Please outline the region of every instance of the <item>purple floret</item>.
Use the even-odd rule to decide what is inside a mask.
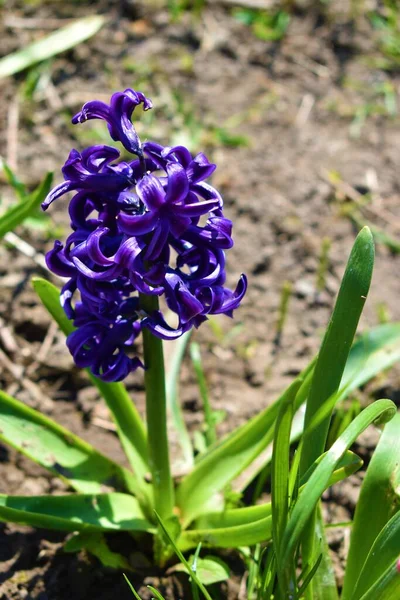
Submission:
[[[105,381],[120,381],[143,363],[132,355],[132,345],[144,327],[163,340],[175,339],[193,327],[198,327],[209,315],[222,313],[231,316],[242,300],[247,288],[246,276],[242,275],[234,291],[225,288],[225,250],[233,246],[231,221],[224,216],[222,196],[206,181],[216,168],[202,153],[193,156],[184,146],[165,147],[153,142],[141,144],[131,120],[134,109],[141,103],[146,111],[153,104],[142,94],[129,89],[112,95],[110,105],[97,101],[88,102],[72,120],[77,123],[96,118],[105,120],[112,138],[138,157],[129,162],[119,161],[119,150],[109,146],[92,146],[80,152],[72,150],[62,170],[65,181],[52,190],[42,205],[44,209],[67,192],[75,192],[69,204],[72,231],[64,245],[58,240],[46,258],[49,270],[68,279],[61,292],[61,303],[67,315],[77,328],[67,339],[67,345],[77,366],[90,368],[93,373]],[[178,315],[177,327],[169,326],[161,309],[148,315],[141,309],[139,294],[163,296],[169,310]],[[208,217],[205,225],[200,224],[200,217]]]

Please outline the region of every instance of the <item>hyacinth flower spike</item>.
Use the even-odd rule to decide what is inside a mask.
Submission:
[[[112,95],[110,104],[98,101],[87,102],[72,121],[77,124],[94,118],[106,121],[111,138],[132,154],[132,161],[121,161],[119,151],[114,147],[103,145],[92,146],[80,152],[72,150],[63,168],[64,182],[52,190],[42,205],[44,210],[68,192],[75,192],[69,205],[72,232],[64,244],[57,240],[45,259],[50,270],[67,279],[61,293],[61,303],[68,317],[73,320],[76,330],[67,337],[67,345],[77,366],[89,368],[95,376],[107,382],[123,380],[138,367],[145,367],[146,404],[149,455],[152,469],[155,508],[162,518],[171,517],[174,505],[174,494],[169,464],[163,352],[161,340],[175,339],[193,327],[198,327],[211,314],[226,314],[230,318],[246,293],[247,278],[242,274],[234,292],[225,287],[225,250],[232,247],[232,222],[223,215],[223,200],[218,191],[205,181],[216,168],[201,152],[193,157],[184,146],[168,147],[149,141],[142,145],[131,119],[136,107],[142,104],[145,111],[152,107],[152,102],[140,92],[128,89]],[[159,304],[160,297],[165,299],[166,307],[177,315],[177,327],[170,326]],[[133,355],[135,341],[143,337],[144,361]],[[200,225],[200,217],[208,216],[206,225]]]

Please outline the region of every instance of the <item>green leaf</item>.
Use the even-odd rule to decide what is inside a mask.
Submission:
[[[18,203],[7,210],[4,214],[0,216],[0,238],[4,237],[6,233],[16,228],[20,224],[38,208],[45,198],[50,190],[53,178],[53,174],[49,172],[43,181],[33,193],[22,198]]]
[[[118,569],[133,570],[126,558],[122,554],[112,551],[108,546],[104,534],[100,533],[84,531],[76,534],[65,543],[63,548],[64,552],[77,552],[84,549],[91,553],[93,555],[106,567],[114,569]]]
[[[387,369],[400,360],[400,323],[392,323],[378,326],[362,334],[354,344],[351,349],[341,383],[340,390],[328,401],[333,403],[320,409],[321,413],[326,417],[337,403],[342,401],[352,392],[383,371]],[[258,473],[269,464],[271,457],[271,452],[263,462],[258,465],[244,481],[239,490],[243,491]],[[298,412],[293,420],[296,427],[292,428],[291,441],[292,443],[301,435],[302,428],[299,424],[299,417],[301,416]],[[307,395],[299,393],[296,399],[296,410],[300,405]]]
[[[400,414],[396,414],[395,418],[385,426],[377,447],[373,455],[365,476],[357,505],[353,524],[342,595],[343,600],[351,598],[364,563],[373,543],[387,522],[400,509],[400,499],[399,495],[400,487]]]
[[[376,327],[364,333],[353,345],[350,352],[343,375],[341,383],[338,401],[349,395],[353,391],[363,385],[368,381],[400,360],[400,323],[387,323]]]
[[[90,16],[78,20],[33,43],[28,45],[22,49],[6,56],[0,60],[0,79],[19,72],[34,64],[50,58],[56,55],[72,48],[96,34],[105,22],[104,16]]]
[[[207,384],[202,364],[200,349],[199,344],[193,342],[190,346],[190,355],[193,364],[201,398],[202,398],[205,423],[205,439],[208,447],[215,442],[216,442],[217,438],[215,426],[215,418],[210,403]]]
[[[156,597],[152,600],[165,600],[163,596],[162,596],[158,590],[156,590],[153,586],[149,585],[147,587],[155,596]]]
[[[134,472],[143,478],[149,471],[147,443],[147,437],[143,423],[137,410],[125,387],[122,383],[106,383],[97,378],[87,368],[87,372],[92,382],[97,388],[109,407],[117,427],[118,436]],[[63,333],[68,336],[75,328],[72,323],[67,317],[60,303],[60,292],[56,286],[43,278],[33,278],[32,282],[34,289],[44,306],[56,322]]]
[[[181,551],[186,551],[196,547],[200,543],[207,547],[235,548],[245,546],[250,546],[262,542],[271,540],[272,524],[272,517],[269,516],[250,522],[230,527],[213,528],[205,529],[194,529],[183,531],[178,540],[178,546]]]
[[[230,570],[227,564],[217,557],[207,555],[203,558],[197,558],[196,563],[196,574],[200,581],[205,585],[211,585],[219,582],[228,580],[230,575]],[[184,564],[180,563],[174,567],[174,571],[187,573],[190,577],[190,573]],[[190,557],[189,561],[191,561],[193,557]]]
[[[190,575],[193,580],[197,585],[202,592],[206,600],[212,600],[206,589],[193,570],[188,562],[185,558],[168,531],[160,517],[157,513],[155,513],[157,520],[162,531],[165,537],[168,542],[172,547],[180,560],[185,566],[190,574]]]
[[[203,514],[196,520],[195,525],[196,529],[217,529],[226,528],[253,523],[255,521],[271,516],[272,512],[271,502],[257,505],[239,508],[225,510],[222,512],[212,512]]]
[[[340,459],[330,479],[328,487],[329,487],[348,477],[360,469],[363,464],[363,460],[356,454],[351,451],[347,450]],[[325,457],[327,453],[320,456],[301,479],[300,482],[302,488],[310,478],[312,474]]]
[[[287,589],[290,581],[290,572],[280,564],[281,546],[283,535],[286,527],[289,511],[289,488],[290,466],[290,441],[292,424],[294,412],[294,403],[295,397],[288,397],[287,401],[281,403],[275,426],[271,467],[271,487],[272,493],[271,497],[272,511],[272,537],[274,550],[276,553],[276,563],[279,586],[282,592]]]
[[[207,505],[216,493],[220,491],[249,465],[272,440],[273,434],[273,426],[281,402],[286,402],[288,398],[294,398],[305,376],[304,372],[288,388],[277,402],[233,432],[222,441],[212,446],[208,452],[203,454],[193,470],[182,481],[177,491],[177,503],[181,510],[184,522],[188,524],[196,517],[207,510]]]
[[[191,468],[193,465],[193,448],[187,428],[184,419],[179,398],[178,391],[179,378],[184,355],[187,345],[191,335],[190,331],[183,335],[174,343],[175,349],[173,356],[166,375],[166,385],[167,405],[172,417],[173,424],[178,436],[178,441],[182,450],[185,466]]]
[[[315,545],[316,551],[315,553],[318,557],[317,562],[311,570],[307,572],[306,576],[303,578],[303,582],[298,595],[301,596],[312,581],[313,591],[313,600],[339,600],[338,591],[336,586],[336,582],[334,570],[326,537],[324,525],[320,508],[317,512],[315,523],[316,525],[314,534],[315,536]]]
[[[357,236],[349,258],[331,319],[325,334],[315,367],[310,392],[307,400],[300,463],[300,476],[305,473],[310,466],[324,451],[326,444],[332,413],[335,403],[330,403],[329,399],[333,398],[339,389],[345,367],[364,304],[368,293],[371,281],[374,261],[374,244],[370,230],[365,226]],[[302,560],[307,564],[314,564],[316,557],[314,551],[314,542],[315,514],[310,514],[311,520],[304,532],[302,548]],[[318,412],[327,407],[331,408],[324,417],[311,432],[309,427]],[[306,600],[313,598],[312,581],[306,590]]]
[[[325,455],[305,485],[294,507],[287,525],[282,545],[282,563],[292,560],[295,550],[305,527],[317,504],[328,484],[337,465],[344,454],[361,433],[372,423],[377,421],[381,422],[393,418],[396,411],[395,405],[389,400],[378,400],[361,412],[337,440]]]
[[[195,547],[200,543],[208,547],[224,547],[229,548],[253,545],[262,542],[270,541],[272,532],[272,503],[267,503],[248,507],[226,510],[222,512],[214,512],[206,513],[196,520],[193,528],[183,532],[177,541],[181,550],[185,551]],[[325,483],[325,489],[355,472],[363,464],[358,456],[347,450],[338,461],[330,477]],[[310,475],[322,460],[322,456],[309,471]],[[306,487],[303,485],[300,492]]]
[[[120,493],[111,493],[107,494],[77,494],[54,496],[47,495],[41,496],[16,496],[0,495],[0,520],[38,527],[72,532],[77,531],[97,532],[112,531],[143,531],[154,532],[154,528],[144,517],[138,502],[133,496]]]
[[[8,183],[13,189],[17,196],[19,200],[26,199],[29,194],[28,193],[26,187],[18,178],[6,162],[2,159],[0,159],[0,165],[3,171]]]
[[[398,600],[400,596],[400,576],[396,563],[390,567],[374,585],[374,586],[365,593],[360,600]]]
[[[10,445],[48,470],[61,478],[78,491],[90,493],[97,493],[101,491],[102,485],[120,487],[135,493],[136,488],[133,474],[101,454],[90,445],[69,431],[39,412],[27,406],[23,403],[0,391],[0,440]]]
[[[356,587],[350,596],[351,600],[358,600],[370,588],[372,588],[386,570],[392,566],[397,560],[400,555],[400,512],[397,512],[390,520],[381,531],[375,540],[372,546],[359,576]]]
[[[305,430],[320,407],[338,391],[349,353],[365,301],[369,290],[372,274],[374,259],[374,250],[373,239],[369,229],[364,227],[357,237],[350,255],[333,313],[320,350],[314,372],[313,379],[306,407],[305,424]],[[302,452],[300,464],[300,474],[305,472],[324,450],[331,417],[330,413],[310,435],[305,432],[303,439]]]

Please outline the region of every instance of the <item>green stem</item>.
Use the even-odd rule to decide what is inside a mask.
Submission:
[[[154,508],[163,521],[169,518],[173,515],[174,501],[174,494],[173,483],[170,470],[167,424],[166,395],[164,362],[162,340],[152,335],[145,327],[143,333],[145,372],[146,405],[148,450],[154,496]],[[149,296],[140,294],[140,306],[148,315],[159,309],[158,296]]]

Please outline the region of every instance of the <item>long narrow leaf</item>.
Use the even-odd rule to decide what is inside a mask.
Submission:
[[[308,520],[312,514],[335,469],[341,458],[358,437],[370,424],[379,419],[381,422],[390,420],[394,416],[396,409],[394,404],[389,400],[378,400],[361,412],[334,444],[326,454],[307,482],[291,514],[285,533],[282,546],[282,562],[290,561]]]
[[[300,475],[304,474],[311,465],[325,449],[328,432],[334,404],[321,422],[309,434],[308,427],[313,420],[317,412],[328,405],[328,400],[336,394],[339,388],[349,353],[371,282],[374,260],[374,244],[370,230],[366,227],[361,230],[356,239],[349,258],[331,319],[325,334],[315,367],[313,379],[306,407],[300,464]],[[314,552],[314,532],[316,515],[310,515],[311,519],[309,525],[304,531],[302,550],[302,560],[307,564],[313,564],[317,558]],[[306,590],[306,600],[313,599],[312,581]]]
[[[144,426],[139,414],[125,387],[122,383],[106,383],[95,377],[87,370],[89,377],[105,400],[114,418],[120,440],[134,472],[143,478],[149,470],[148,461],[147,440]],[[74,330],[72,322],[67,318],[60,304],[60,293],[57,287],[46,280],[41,278],[33,278],[32,283],[35,290],[43,304],[66,336]]]
[[[393,420],[385,426],[383,433],[369,465],[364,479],[356,509],[353,525],[342,596],[343,600],[351,598],[363,565],[374,541],[387,522],[400,508],[399,488],[400,484],[400,414],[397,414]]]
[[[273,520],[271,502],[260,505],[228,510],[219,513],[213,512],[205,514],[195,521],[195,528],[184,531],[178,539],[178,545],[183,550],[191,549],[201,543],[206,546],[233,547],[252,545],[257,543],[270,541],[271,537]],[[329,478],[325,483],[325,489],[347,477],[361,466],[362,462],[356,455],[350,452],[345,452],[339,460]],[[299,489],[301,493],[305,486]]]
[[[12,75],[21,71],[34,64],[50,58],[60,53],[70,49],[94,35],[101,28],[105,21],[104,17],[100,16],[90,16],[78,20],[43,38],[5,57],[0,60],[0,78]]]
[[[290,461],[290,438],[294,409],[294,398],[289,397],[287,402],[281,404],[276,422],[275,427],[271,468],[271,482],[272,494],[271,498],[272,510],[272,524],[273,544],[277,559],[277,575],[279,584],[282,590],[286,589],[290,574],[287,569],[281,568],[280,559],[281,552],[280,551],[282,539],[286,527],[289,510],[289,483]]]
[[[178,389],[179,376],[184,355],[188,342],[190,338],[191,332],[187,332],[175,342],[175,351],[168,369],[166,377],[166,391],[168,408],[171,414],[174,427],[178,435],[178,441],[182,450],[185,466],[191,468],[194,462],[193,458],[194,454],[193,448],[187,428],[182,413],[181,404],[179,400]]]
[[[372,546],[361,572],[355,589],[351,595],[351,600],[358,600],[370,588],[372,588],[386,570],[391,567],[400,555],[400,512],[397,512],[384,527],[376,539]]]
[[[4,214],[0,216],[0,238],[4,237],[6,233],[12,230],[20,224],[38,208],[50,190],[53,178],[53,174],[49,172],[43,181],[33,193],[22,199],[15,205],[8,209]]]
[[[368,228],[364,228],[358,235],[351,252],[331,320],[328,326],[315,367],[313,379],[306,407],[305,429],[323,403],[336,393],[339,388],[346,363],[364,304],[369,290],[372,274],[374,259],[374,248],[372,236]],[[303,439],[302,454],[300,464],[300,474],[305,472],[324,450],[330,421],[329,414],[312,433],[312,437],[306,434]]]
[[[341,383],[340,390],[334,395],[336,403],[340,402],[355,390],[383,371],[387,369],[400,360],[400,323],[390,323],[388,324],[380,325],[362,334],[352,347],[348,359]],[[258,473],[269,464],[272,455],[268,448],[264,452],[265,458],[249,468],[249,474],[245,477],[241,476],[239,488],[234,483],[234,488],[243,491],[251,482]],[[291,435],[291,443],[298,439],[303,428],[301,415],[296,413]],[[301,401],[305,400],[305,395],[298,393],[299,404],[296,397],[296,407],[298,408]],[[333,407],[333,403],[326,413],[327,416]]]
[[[396,563],[391,566],[373,586],[362,596],[361,600],[398,600],[400,596],[400,575]]]
[[[0,520],[38,527],[67,531],[149,531],[154,532],[154,528],[144,517],[137,500],[133,496],[120,493],[110,493],[108,494],[75,494],[64,496],[14,496],[0,495]]]
[[[10,445],[68,483],[78,491],[89,493],[97,493],[101,491],[102,485],[120,487],[133,492],[137,491],[134,478],[128,471],[104,456],[83,440],[47,417],[1,391],[0,392],[0,440]]]
[[[280,402],[289,397],[294,397],[303,380],[303,375],[298,377],[284,393],[279,401],[238,429],[221,443],[216,445],[200,460],[191,473],[182,480],[177,492],[177,501],[183,514],[185,523],[189,522],[206,510],[205,506],[215,494],[221,490],[251,462],[272,440],[273,433],[270,429],[275,421]]]

